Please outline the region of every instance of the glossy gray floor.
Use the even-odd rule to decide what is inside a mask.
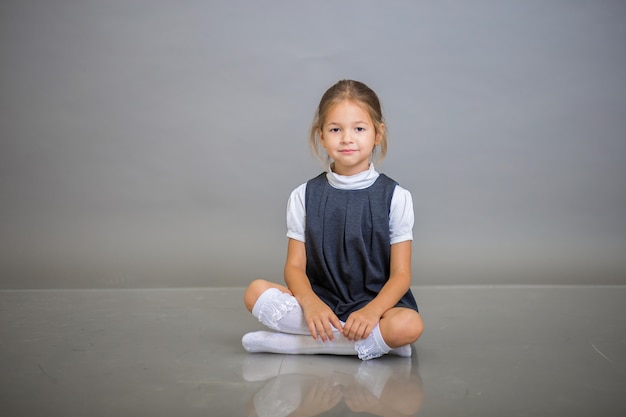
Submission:
[[[353,357],[247,354],[239,344],[243,333],[263,328],[242,306],[243,289],[98,290],[44,291],[0,291],[0,408],[5,416],[57,416],[78,415],[101,416],[248,416],[275,417],[303,415],[341,416],[360,415],[403,416],[626,416],[626,287],[415,287],[415,291],[427,330],[415,346],[412,359],[389,356],[365,363]]]

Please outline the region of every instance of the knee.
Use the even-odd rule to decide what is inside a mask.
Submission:
[[[424,325],[421,316],[416,311],[415,316],[415,318],[411,321],[410,328],[412,333],[410,335],[412,339],[413,340],[409,343],[413,343],[417,341],[421,336],[424,330]]]
[[[256,302],[261,295],[266,291],[271,288],[276,288],[282,292],[291,293],[288,288],[282,285],[271,282],[266,280],[260,279],[256,279],[249,284],[244,293],[244,303],[247,309],[251,312]]]
[[[416,342],[419,339],[423,332],[424,328],[423,322],[419,313],[408,309],[400,314],[396,314],[390,322],[385,336],[387,336],[385,339],[390,347],[395,348]]]
[[[251,312],[257,300],[261,294],[265,291],[270,288],[269,282],[261,279],[256,279],[249,284],[244,293],[244,303],[247,309]]]

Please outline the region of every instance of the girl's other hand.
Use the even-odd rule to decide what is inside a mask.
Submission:
[[[364,339],[368,337],[380,319],[379,315],[371,309],[366,306],[350,314],[343,328],[343,335],[352,341],[356,341]]]
[[[328,340],[334,340],[333,330],[332,325],[340,334],[343,330],[342,323],[330,308],[319,298],[305,303],[301,303],[303,309],[306,322],[314,339],[317,340],[318,336],[325,342]]]

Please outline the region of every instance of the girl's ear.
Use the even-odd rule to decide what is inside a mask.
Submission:
[[[319,129],[318,130],[318,134],[320,141],[320,145],[325,148],[325,141],[323,136],[323,132],[321,128]]]
[[[385,127],[384,123],[380,123],[378,127],[377,132],[375,138],[375,145],[379,145],[382,141],[383,136],[385,131]]]

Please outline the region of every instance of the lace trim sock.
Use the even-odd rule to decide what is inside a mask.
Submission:
[[[360,359],[365,360],[375,359],[388,353],[398,356],[405,357],[411,357],[412,355],[411,344],[392,349],[388,346],[384,340],[380,331],[379,325],[376,325],[369,337],[363,340],[356,342],[355,347],[356,350]]]
[[[360,359],[365,360],[375,359],[388,353],[391,349],[385,342],[382,337],[378,323],[374,328],[371,333],[366,339],[355,342],[355,348]]]
[[[242,344],[245,350],[250,353],[259,352],[286,354],[323,354],[346,355],[356,355],[355,343],[337,333],[334,336],[334,340],[324,342],[320,339],[316,340],[309,335],[303,335],[264,331],[256,331],[244,335],[242,339]]]
[[[410,344],[389,350],[389,354],[398,356],[403,357],[407,357],[407,358],[412,356],[412,352],[411,345]]]
[[[253,308],[252,313],[261,323],[270,328],[284,333],[299,334],[305,335],[310,334],[308,327],[305,322],[303,313],[301,307],[295,297],[289,294],[281,292],[278,288],[270,288],[261,294]]]

